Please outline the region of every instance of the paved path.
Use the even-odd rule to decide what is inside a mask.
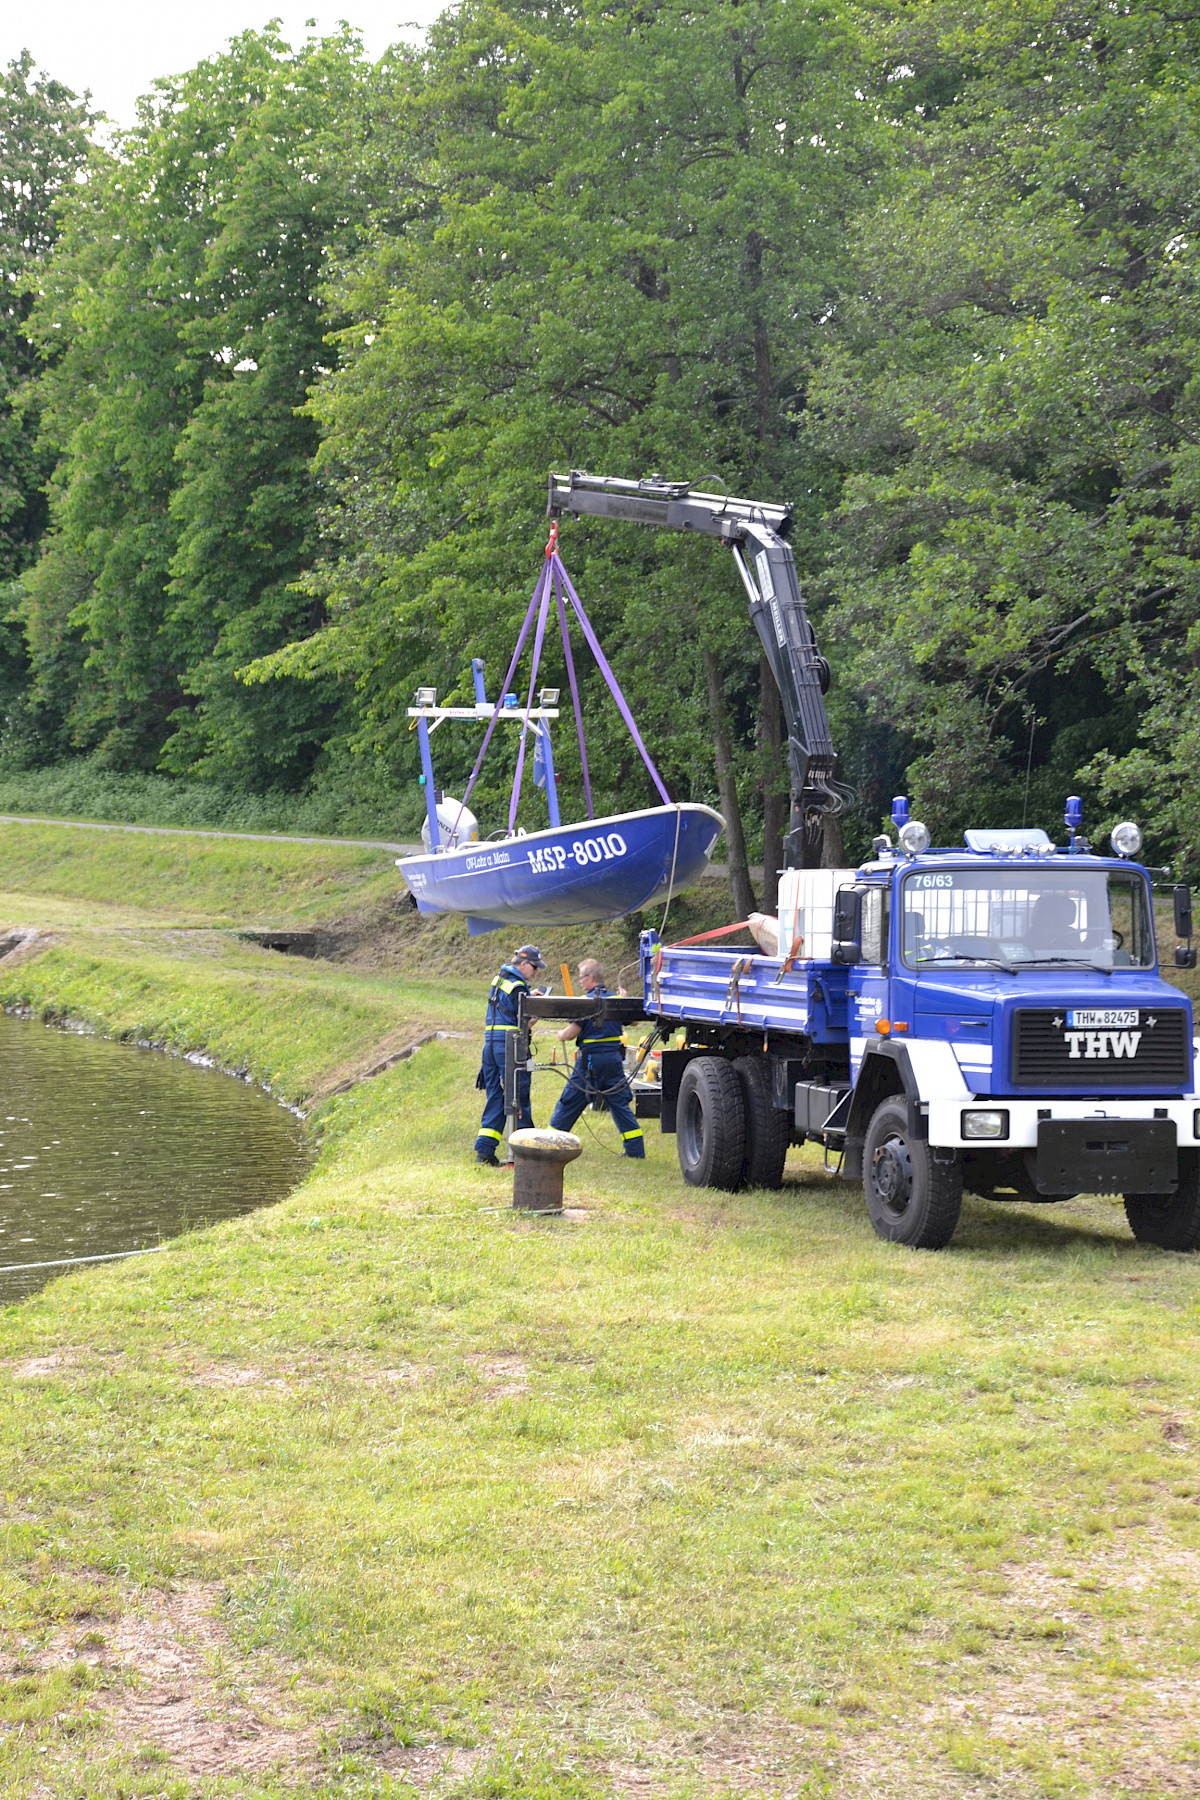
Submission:
[[[39,824],[72,828],[163,835],[182,835],[264,842],[275,842],[354,847],[367,847],[394,852],[402,855],[420,853],[421,844],[295,835],[224,831],[204,828],[158,827],[111,822],[97,822],[49,818],[37,816],[0,814],[0,823]]]

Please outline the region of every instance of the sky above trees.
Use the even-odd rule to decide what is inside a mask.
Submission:
[[[367,54],[377,58],[393,41],[420,36],[441,8],[436,0],[354,0],[354,4],[318,4],[311,0],[260,0],[211,0],[203,6],[164,5],[158,0],[44,0],[35,7],[0,7],[0,65],[6,65],[28,48],[36,63],[80,95],[90,88],[94,107],[120,128],[136,123],[136,102],[161,77],[180,75],[201,60],[219,53],[230,39],[249,29],[261,30],[271,19],[279,19],[283,35],[298,44],[309,34],[310,21],[319,35],[336,31],[344,18],[361,34]]]

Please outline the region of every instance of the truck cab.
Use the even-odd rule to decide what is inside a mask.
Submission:
[[[647,1013],[683,1024],[685,1042],[662,1056],[662,1119],[677,1134],[684,1178],[731,1185],[733,1156],[714,1164],[713,1143],[742,1137],[742,1160],[733,1184],[782,1174],[778,1121],[763,1119],[763,1096],[788,1119],[788,1141],[816,1140],[844,1177],[862,1182],[871,1224],[884,1237],[930,1249],[950,1241],[965,1189],[988,1198],[1052,1202],[1081,1193],[1121,1194],[1135,1236],[1171,1247],[1193,1249],[1200,1240],[1199,1115],[1191,1003],[1159,973],[1150,875],[1128,855],[1096,856],[1077,838],[1057,849],[1043,831],[968,831],[963,848],[930,849],[926,830],[905,820],[898,845],[879,839],[875,857],[855,870],[790,870],[781,874],[777,958],[643,945]],[[706,1057],[722,1060],[739,1088],[699,1066]]]

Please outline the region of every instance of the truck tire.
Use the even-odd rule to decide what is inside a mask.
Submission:
[[[683,1071],[678,1094],[676,1130],[678,1159],[685,1182],[692,1186],[734,1190],[741,1184],[746,1139],[743,1086],[733,1066],[723,1058],[704,1056],[691,1059]]]
[[[909,1134],[907,1102],[893,1097],[880,1104],[871,1120],[864,1145],[863,1178],[867,1209],[874,1230],[882,1238],[916,1248],[939,1250],[950,1241],[960,1216],[963,1191],[962,1156],[955,1155],[946,1161],[936,1161],[928,1143]]]
[[[1174,1195],[1149,1195],[1127,1194],[1123,1196],[1126,1215],[1134,1236],[1138,1241],[1169,1250],[1189,1252],[1200,1248],[1200,1160],[1190,1155],[1186,1172],[1182,1170],[1178,1189]]]
[[[769,1065],[761,1058],[749,1056],[736,1058],[732,1064],[741,1082],[745,1109],[745,1149],[740,1185],[752,1188],[777,1189],[781,1186],[785,1162],[791,1139],[791,1118],[788,1113],[774,1107]]]

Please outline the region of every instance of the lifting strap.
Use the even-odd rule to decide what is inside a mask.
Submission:
[[[739,921],[739,922],[692,936],[675,942],[665,947],[674,948],[684,947],[708,941],[732,934],[738,931],[750,928],[749,921]]]

